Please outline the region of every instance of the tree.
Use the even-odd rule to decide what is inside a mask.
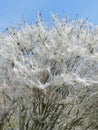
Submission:
[[[17,31],[14,27],[10,27],[7,34],[1,34],[0,37],[0,101],[0,130],[61,130],[98,130],[98,104],[97,106],[98,98],[98,53],[97,55],[98,47],[98,35],[97,37],[98,28],[92,25],[86,21],[81,19],[73,21],[66,21],[66,19],[58,20],[53,14],[53,18],[55,25],[51,29],[47,27],[39,17],[38,21],[36,25],[29,26],[28,24],[24,27]]]

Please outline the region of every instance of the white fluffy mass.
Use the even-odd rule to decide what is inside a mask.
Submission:
[[[97,130],[98,126],[98,117],[92,118],[92,111],[91,116],[89,120],[85,113],[89,114],[88,110],[92,110],[94,105],[92,103],[98,103],[98,44],[98,27],[93,25],[82,19],[73,21],[68,21],[64,18],[60,20],[53,15],[55,25],[50,28],[39,18],[36,25],[29,26],[27,23],[25,27],[22,27],[18,30],[10,26],[8,33],[6,34],[1,33],[0,36],[0,91],[7,90],[7,91],[13,89],[17,90],[14,96],[18,97],[22,91],[22,89],[35,87],[42,89],[46,93],[51,90],[50,97],[52,97],[54,93],[59,96],[59,94],[66,95],[61,102],[65,103],[70,103],[74,105],[72,111],[71,108],[69,116],[66,116],[66,120],[64,125],[67,130],[73,130],[70,126],[73,119],[74,123],[76,118],[80,121],[81,120],[81,124],[78,123],[75,130]],[[66,108],[65,115],[67,114],[68,108]],[[94,123],[95,127],[90,127]],[[79,115],[75,116],[78,112],[80,112]],[[98,113],[97,109],[94,113]],[[91,117],[93,122],[90,122]],[[75,126],[71,127],[75,129]],[[67,106],[70,108],[71,106]]]

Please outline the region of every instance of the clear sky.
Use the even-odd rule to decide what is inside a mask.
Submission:
[[[77,13],[78,14],[78,18],[86,18],[88,17],[90,22],[95,23],[93,24],[98,24],[98,0],[0,0],[0,28],[4,28],[9,26],[10,25],[17,25],[22,19],[22,14],[30,25],[32,23],[36,20],[36,16],[41,9],[43,13],[43,16],[44,20],[49,22],[51,18],[50,17],[50,12],[54,12],[52,13],[57,14],[59,15],[57,16],[61,18],[64,14],[65,13],[72,19],[76,17]]]

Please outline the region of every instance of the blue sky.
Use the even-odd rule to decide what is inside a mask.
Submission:
[[[43,13],[43,17],[45,21],[49,22],[51,21],[50,12],[54,12],[53,13],[58,15],[59,19],[60,18],[65,15],[64,14],[65,12],[68,16],[68,17],[72,19],[76,17],[77,13],[78,14],[78,18],[86,18],[88,17],[90,22],[95,23],[93,24],[98,24],[98,0],[0,0],[0,28],[5,28],[9,26],[10,25],[16,25],[20,22],[22,21],[22,14],[30,25],[32,23],[36,20],[36,16],[41,9]]]

